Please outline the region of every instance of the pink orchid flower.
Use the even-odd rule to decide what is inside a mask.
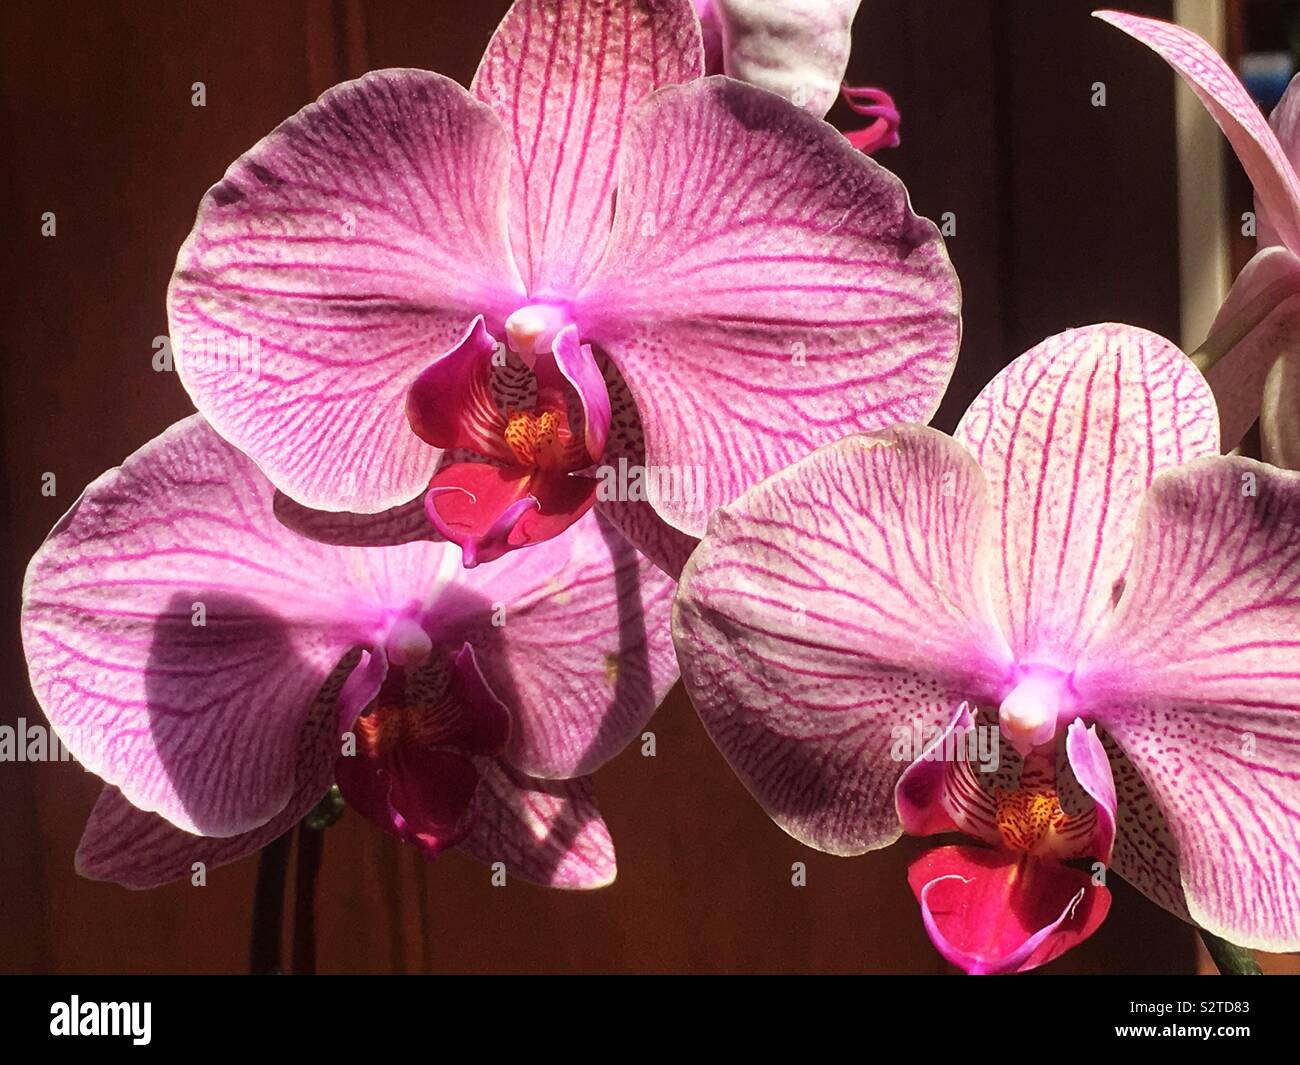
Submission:
[[[1300,470],[1300,175],[1300,77],[1293,79],[1268,121],[1226,62],[1198,34],[1173,24],[1112,11],[1099,11],[1094,14],[1152,48],[1188,83],[1223,131],[1255,188],[1257,253],[1239,274],[1215,320],[1203,350],[1216,358],[1206,371],[1220,408],[1224,451],[1236,446],[1258,416],[1263,458],[1277,465]]]
[[[828,445],[719,510],[683,574],[674,611],[674,636],[687,689],[713,738],[742,780],[782,828],[810,846],[845,856],[885,846],[901,834],[960,830],[990,847],[945,848],[921,859],[911,872],[927,928],[943,955],[972,973],[1018,971],[1042,963],[1096,927],[1108,902],[1099,881],[1106,865],[1165,908],[1237,944],[1280,952],[1300,946],[1300,474],[1218,454],[1219,429],[1213,394],[1189,358],[1162,338],[1134,327],[1103,325],[1062,333],[1019,357],[987,386],[965,415],[953,439],[926,427],[905,426]],[[959,741],[986,721],[1020,765],[988,774],[933,744],[922,759],[893,743],[900,727]]]
[[[959,288],[937,229],[913,213],[899,179],[858,153],[826,123],[757,87],[704,74],[700,25],[690,0],[517,0],[491,39],[469,92],[441,75],[413,70],[381,70],[328,91],[237,160],[204,199],[170,285],[169,314],[178,374],[202,414],[293,501],[316,510],[380,513],[427,494],[429,517],[473,564],[555,535],[594,504],[602,465],[626,457],[650,471],[643,493],[600,503],[632,540],[674,570],[714,509],[766,475],[844,433],[932,415],[952,370],[959,334]],[[690,491],[673,488],[698,469]]]
[[[193,861],[218,865],[249,854],[296,824],[337,780],[345,798],[368,818],[432,858],[453,845],[534,881],[565,887],[596,887],[614,878],[613,849],[587,776],[637,734],[677,675],[667,628],[671,582],[593,514],[538,549],[529,562],[465,571],[450,544],[424,542],[381,548],[331,546],[298,538],[273,517],[273,488],[252,463],[195,416],[177,424],[91,485],[33,558],[26,577],[21,627],[32,686],[54,729],[78,761],[108,784],[93,812],[77,855],[83,874],[142,888],[190,874]]]

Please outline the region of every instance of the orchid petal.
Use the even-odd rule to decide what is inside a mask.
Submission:
[[[1300,77],[1293,77],[1269,118],[1269,123],[1294,172],[1300,162]],[[1257,200],[1256,207],[1256,231],[1258,247],[1262,249],[1283,243],[1274,229],[1265,209]]]
[[[665,498],[652,480],[649,501],[670,524],[696,537],[703,534],[709,513],[766,476],[849,432],[930,419],[952,371],[959,335],[959,290],[935,226],[913,215],[899,179],[859,153],[826,124],[759,89],[724,78],[710,78],[661,91],[641,106],[625,138],[616,216],[607,256],[574,307],[583,337],[605,350],[623,374],[640,411],[648,466],[678,471],[707,467],[703,490],[690,499]]]
[[[1047,963],[1090,936],[1100,926],[1110,906],[1108,889],[1092,885],[1089,874],[1051,860],[1040,860],[1002,850],[952,845],[927,852],[909,866],[909,883],[922,908],[923,920],[933,943],[946,959],[973,976],[1024,972]]]
[[[194,863],[201,863],[208,872],[253,853],[291,829],[318,804],[333,782],[334,757],[338,750],[334,706],[342,688],[355,676],[349,664],[336,670],[321,688],[298,736],[297,753],[293,768],[293,791],[283,809],[260,827],[229,837],[196,836],[178,828],[159,815],[135,808],[115,786],[103,788],[85,827],[76,854],[76,872],[89,879],[108,881],[133,889],[150,888],[194,875]]]
[[[861,0],[714,0],[712,17],[719,26],[723,45],[723,74],[774,92],[821,119],[834,103],[847,67],[852,42],[851,26]]]
[[[456,341],[477,312],[502,321],[523,294],[508,245],[504,199],[510,164],[508,143],[496,116],[448,78],[419,70],[380,71],[336,87],[284,123],[235,163],[203,199],[193,231],[180,253],[167,301],[178,374],[199,409],[219,433],[252,456],[275,485],[302,505],[325,510],[379,511],[406,502],[426,485],[439,456],[410,432],[403,411],[406,390],[421,368]]]
[[[491,39],[474,79],[471,91],[502,119],[512,146],[510,236],[529,293],[555,294],[575,291],[588,277],[603,248],[612,215],[618,155],[628,115],[642,99],[660,87],[698,77],[702,71],[702,47],[698,24],[690,0],[516,0]]]
[[[445,619],[473,645],[485,681],[512,710],[512,727],[504,758],[520,771],[538,778],[574,777],[592,772],[637,736],[678,675],[668,626],[673,582],[637,553],[603,518],[589,513],[561,536],[506,555],[492,565],[462,572],[461,580],[488,608],[460,621],[451,613]]]
[[[1108,863],[1113,850],[1116,833],[1117,794],[1109,759],[1094,726],[1087,727],[1077,719],[1069,725],[1066,738],[1066,752],[1070,767],[1079,785],[1093,801],[1095,824],[1093,836],[1084,853]]]
[[[157,812],[185,831],[228,837],[260,826],[284,808],[292,793],[297,733],[320,685],[350,649],[370,643],[393,599],[428,585],[448,548],[440,544],[415,544],[373,552],[324,546],[297,537],[274,518],[271,486],[250,461],[195,416],[177,424],[91,485],[33,558],[25,582],[22,626],[33,689],[59,735],[84,767],[120,788],[126,799],[146,812]]]
[[[923,427],[901,426],[875,437],[856,436],[826,447],[759,485],[714,516],[707,535],[683,571],[674,616],[674,635],[686,688],[708,731],[739,777],[781,827],[810,846],[844,855],[885,846],[901,834],[893,787],[907,764],[892,753],[895,728],[944,728],[961,701],[993,698],[1010,666],[977,574],[982,573],[989,511],[983,477],[969,455],[944,435]]]
[[[1193,90],[1225,134],[1252,183],[1261,215],[1265,216],[1280,242],[1300,252],[1300,182],[1286,152],[1257,105],[1227,63],[1202,39],[1190,30],[1166,22],[1113,11],[1100,11],[1093,14],[1150,47],[1168,63]]]
[[[1275,360],[1264,385],[1260,417],[1261,452],[1263,460],[1279,467],[1300,470],[1300,347],[1290,347]]]
[[[540,781],[525,776],[500,759],[481,759],[477,763],[482,777],[477,795],[477,811],[468,836],[460,843],[460,849],[487,863],[503,862],[509,875],[550,887],[587,890],[612,884],[616,871],[613,842],[597,807],[590,777],[559,781]]]
[[[407,503],[376,514],[361,514],[344,511],[322,511],[304,507],[277,490],[274,495],[272,506],[276,519],[294,533],[320,543],[338,546],[376,547],[393,546],[425,540],[438,540],[442,537],[431,524],[425,509],[424,493]]]
[[[412,430],[421,440],[439,449],[467,449],[497,460],[510,461],[514,458],[504,440],[505,420],[496,404],[491,385],[491,360],[499,345],[487,331],[482,316],[477,316],[460,341],[421,372],[411,385],[406,398],[406,415]]]
[[[1240,945],[1275,951],[1300,950],[1300,809],[1294,799],[1300,766],[1300,474],[1243,459],[1216,456],[1163,474],[1152,486],[1140,515],[1130,574],[1110,625],[1095,637],[1075,672],[1075,682],[1093,717],[1125,751],[1159,805],[1177,842],[1188,911],[1196,923]]]
[[[955,436],[975,454],[989,480],[995,507],[1000,514],[1000,561],[990,577],[995,605],[1018,661],[1039,661],[1069,670],[1087,635],[1108,617],[1128,560],[1133,524],[1146,487],[1160,470],[1218,450],[1219,432],[1213,397],[1202,375],[1177,348],[1153,332],[1107,323],[1069,331],[1050,338],[1016,359],[987,385],[962,418]]]
[[[613,500],[598,502],[597,509],[638,551],[674,580],[678,579],[687,560],[700,541],[667,524],[647,501]]]
[[[1213,360],[1204,372],[1217,401],[1221,426],[1221,449],[1225,452],[1237,447],[1262,410],[1264,389],[1271,367],[1286,353],[1300,349],[1300,258],[1284,247],[1268,247],[1254,255],[1235,280],[1211,327],[1210,335],[1197,353]]]
[[[1181,919],[1190,922],[1178,865],[1178,845],[1159,806],[1137,769],[1109,735],[1102,735],[1102,742],[1109,760],[1117,794],[1116,836],[1109,866],[1126,881],[1155,903]]]

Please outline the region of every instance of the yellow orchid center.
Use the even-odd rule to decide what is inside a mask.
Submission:
[[[1053,833],[1061,831],[1070,819],[1062,809],[1057,794],[1053,791],[1028,791],[1017,789],[995,789],[994,794],[997,828],[1004,842],[1010,849],[1030,854],[1040,849]]]
[[[545,410],[538,413],[516,411],[509,414],[504,432],[505,441],[521,465],[537,468],[552,468],[562,464],[569,436],[563,413],[552,410]]]

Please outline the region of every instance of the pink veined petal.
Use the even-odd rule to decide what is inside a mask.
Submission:
[[[1276,951],[1300,950],[1300,576],[1300,475],[1249,460],[1216,456],[1163,474],[1152,486],[1140,515],[1130,574],[1110,625],[1093,639],[1076,671],[1076,685],[1089,713],[1125,751],[1159,805],[1178,844],[1182,880],[1193,921],[1241,945]]]
[[[447,352],[436,359],[414,379],[406,396],[406,416],[412,430],[421,440],[439,449],[467,449],[504,462],[514,462],[514,457],[504,440],[505,420],[498,407],[491,388],[491,360],[499,345],[488,332],[481,315],[476,317],[462,339]]]
[[[1103,735],[1102,741],[1109,759],[1117,795],[1116,838],[1110,861],[1111,869],[1154,902],[1183,920],[1190,921],[1178,866],[1178,845],[1159,806],[1137,769],[1109,735]]]
[[[927,852],[910,865],[908,881],[922,909],[923,921],[934,945],[946,959],[973,976],[1025,972],[1049,962],[1090,936],[1103,922],[1111,903],[1108,889],[1092,885],[1089,874],[1052,860],[1037,859],[1002,850],[950,845]]]
[[[601,501],[598,488],[596,509],[643,555],[674,580],[678,579],[687,560],[700,541],[667,524],[647,501],[641,500],[618,500]]]
[[[888,845],[901,835],[893,788],[908,763],[893,755],[895,729],[946,727],[962,701],[994,698],[1010,664],[979,581],[990,513],[982,474],[968,455],[943,434],[923,427],[901,426],[875,437],[855,436],[826,447],[767,480],[715,514],[708,533],[683,571],[674,613],[674,637],[687,691],[714,741],[749,790],[783,829],[811,847],[848,855]]]
[[[997,826],[996,806],[988,790],[981,786],[978,777],[979,767],[964,758],[950,759],[943,756],[943,752],[963,750],[966,738],[976,725],[968,704],[963,702],[950,724],[926,750],[904,771],[895,788],[895,806],[904,832],[913,835],[930,835],[948,832],[961,832],[998,847],[1003,843]]]
[[[273,513],[280,523],[296,534],[321,543],[339,546],[384,547],[442,538],[430,522],[425,507],[423,490],[420,496],[406,503],[377,514],[361,514],[343,511],[322,511],[304,507],[277,490],[273,498]]]
[[[1280,354],[1274,362],[1264,385],[1260,417],[1261,453],[1265,461],[1283,468],[1300,470],[1300,347],[1293,346]]]
[[[459,849],[486,863],[503,862],[509,875],[554,888],[591,889],[612,884],[616,874],[614,845],[598,809],[590,776],[560,781],[541,781],[524,776],[502,759],[477,759],[481,776],[476,813],[467,837],[459,845]]]
[[[1239,273],[1215,319],[1201,351],[1218,356],[1205,372],[1218,406],[1221,428],[1221,447],[1225,452],[1237,446],[1261,413],[1265,386],[1271,367],[1288,352],[1300,350],[1300,258],[1284,247],[1268,247],[1257,253]]]
[[[258,828],[233,836],[219,837],[197,836],[183,831],[156,813],[147,813],[131,805],[116,787],[104,787],[85,827],[76,854],[76,872],[89,879],[109,881],[133,889],[150,888],[194,875],[194,863],[200,862],[208,872],[253,853],[292,828],[319,802],[332,784],[334,759],[338,749],[338,733],[335,727],[335,702],[348,675],[346,667],[339,667],[322,688],[298,736],[298,752],[294,764],[294,788],[284,809]]]
[[[516,0],[491,39],[474,79],[471,91],[494,110],[505,126],[511,147],[510,238],[528,293],[541,296],[571,294],[586,280],[600,255],[609,231],[618,157],[626,123],[634,108],[654,89],[700,76],[703,60],[699,26],[690,0]]]
[[[700,537],[712,510],[733,500],[750,486],[815,449],[854,431],[873,431],[900,421],[926,421],[932,416],[952,371],[960,330],[958,284],[936,228],[913,214],[899,179],[859,153],[828,125],[766,92],[722,77],[660,91],[641,107],[625,139],[616,216],[607,256],[574,306],[581,335],[607,352],[622,373],[640,411],[648,466],[681,472],[704,466],[703,490],[690,498],[666,497],[654,482],[649,500],[663,518],[682,531]]]
[[[835,101],[846,70],[852,43],[851,26],[861,0],[713,0],[713,18],[719,27],[723,48],[722,73],[776,93],[821,119]]]
[[[1257,105],[1225,61],[1204,40],[1190,30],[1169,23],[1113,11],[1099,11],[1094,14],[1150,47],[1172,66],[1197,95],[1227,137],[1253,185],[1260,212],[1270,222],[1270,229],[1285,246],[1300,252],[1300,182],[1281,144]]]
[[[567,778],[591,773],[636,737],[678,676],[669,630],[673,581],[637,553],[602,517],[588,513],[562,535],[506,555],[489,566],[459,572],[458,581],[479,602],[463,619],[449,609],[441,615],[473,646],[485,680],[512,712],[512,732],[503,757],[518,770],[538,778]]]
[[[1105,324],[1061,332],[1020,356],[986,386],[963,417],[955,436],[973,452],[988,477],[1000,527],[990,580],[995,606],[1019,662],[1036,661],[1069,671],[1088,636],[1108,617],[1130,553],[1133,524],[1146,488],[1160,470],[1218,450],[1219,431],[1213,398],[1201,373],[1175,346],[1151,332],[1123,325]]]
[[[180,251],[167,300],[178,374],[195,403],[220,434],[251,455],[276,486],[300,503],[318,509],[375,512],[409,501],[427,482],[439,455],[410,432],[403,412],[406,390],[422,369],[460,338],[475,313],[499,323],[518,303],[523,290],[508,247],[505,198],[510,163],[508,142],[495,115],[451,80],[426,71],[379,71],[334,88],[280,126],[234,164],[204,198],[192,233]]]
[[[1075,778],[1081,787],[1093,801],[1095,813],[1095,832],[1085,854],[1097,857],[1104,863],[1109,863],[1116,836],[1116,813],[1118,803],[1115,784],[1107,753],[1094,726],[1086,727],[1082,721],[1074,720],[1068,728],[1065,747],[1068,761]]]
[[[1294,172],[1300,160],[1300,79],[1293,77],[1269,118],[1269,123]],[[1261,249],[1282,243],[1262,204],[1256,201],[1256,223],[1257,245]]]
[[[58,734],[83,766],[117,786],[134,806],[160,814],[183,830],[227,837],[259,827],[284,808],[293,790],[297,734],[321,684],[349,649],[371,643],[389,606],[400,605],[433,581],[448,546],[421,542],[379,552],[325,546],[297,537],[273,517],[273,488],[249,461],[196,416],[177,424],[96,481],[55,528],[29,566],[24,587],[22,634],[34,692]]]

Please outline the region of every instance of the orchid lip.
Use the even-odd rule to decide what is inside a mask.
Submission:
[[[572,322],[567,307],[558,304],[538,302],[519,308],[509,315],[504,325],[507,346],[531,365],[531,360],[537,355],[550,350],[557,334]]]

